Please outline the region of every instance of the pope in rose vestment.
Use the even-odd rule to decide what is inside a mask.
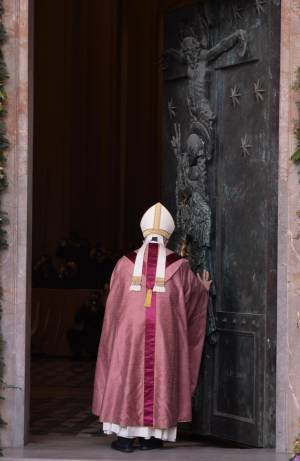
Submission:
[[[145,240],[141,248],[123,257],[118,261],[111,278],[98,354],[95,376],[92,411],[103,424],[103,430],[107,433],[115,433],[121,441],[138,437],[148,440],[153,437],[163,440],[176,440],[176,427],[178,422],[192,421],[191,397],[197,385],[199,371],[205,335],[208,295],[208,286],[190,270],[188,261],[167,249],[165,245],[175,227],[172,217],[166,208],[159,203],[149,209],[142,218],[141,226]],[[124,451],[132,451],[132,447],[123,450],[122,445],[115,447]],[[145,442],[144,449],[149,448]]]

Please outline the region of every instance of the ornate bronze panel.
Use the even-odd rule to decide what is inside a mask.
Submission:
[[[258,1],[251,0],[223,2],[212,0],[172,10],[165,17],[165,37],[163,63],[165,81],[164,180],[164,202],[176,216],[177,230],[172,243],[175,249],[187,255],[195,272],[209,269],[214,281],[211,292],[206,347],[198,390],[194,399],[194,414],[193,427],[196,432],[210,434],[255,446],[272,446],[274,442],[275,412],[276,266],[278,119],[279,42],[279,25],[280,5],[278,1]]]

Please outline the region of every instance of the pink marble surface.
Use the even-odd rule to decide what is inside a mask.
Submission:
[[[5,342],[5,381],[9,385],[4,392],[6,400],[1,403],[1,413],[8,426],[1,431],[2,444],[21,445],[24,441],[24,428],[26,417],[26,410],[28,399],[26,399],[26,358],[28,338],[26,338],[26,329],[29,318],[27,285],[31,282],[27,266],[30,262],[30,254],[28,240],[30,230],[29,219],[31,206],[28,202],[30,195],[30,188],[29,184],[30,172],[28,127],[29,123],[28,86],[28,0],[4,0],[5,15],[4,22],[9,38],[4,47],[4,54],[10,76],[6,87],[8,96],[8,111],[6,119],[7,133],[10,143],[10,147],[7,153],[8,160],[6,169],[8,177],[8,189],[3,196],[2,206],[9,214],[10,223],[8,227],[9,243],[9,248],[1,254],[1,284],[4,290],[3,295],[3,307],[2,330]]]
[[[295,71],[300,65],[300,2],[296,0],[282,0],[281,5],[281,51],[280,74],[280,109],[279,132],[279,208],[278,231],[278,306],[277,371],[277,448],[281,451],[285,451],[291,448],[293,439],[298,432],[297,421],[300,414],[300,385],[299,374],[300,352],[300,330],[297,326],[297,316],[300,309],[300,240],[296,238],[300,228],[296,213],[300,206],[300,189],[298,171],[290,158],[296,146],[296,142],[294,134],[294,121],[297,116],[296,99],[298,97],[292,87],[295,80]]]

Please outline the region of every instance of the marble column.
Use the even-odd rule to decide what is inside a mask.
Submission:
[[[7,227],[9,248],[1,253],[1,284],[4,290],[3,302],[2,331],[5,342],[5,378],[6,386],[3,392],[6,400],[1,403],[1,415],[7,423],[7,427],[1,430],[1,446],[22,446],[26,438],[29,402],[28,385],[30,326],[30,304],[31,264],[30,258],[31,248],[30,240],[31,230],[31,160],[30,111],[29,64],[29,49],[28,45],[29,29],[28,25],[29,11],[28,0],[4,0],[5,15],[4,22],[9,38],[4,47],[4,54],[10,76],[6,87],[8,96],[8,113],[6,118],[7,134],[11,145],[7,153],[7,160],[8,188],[2,198],[2,209],[8,211],[10,223]]]
[[[279,134],[279,207],[278,230],[278,310],[277,333],[277,407],[276,411],[277,425],[276,433],[277,451],[284,452],[291,450],[293,439],[300,430],[297,426],[297,422],[300,415],[300,330],[297,326],[298,312],[300,313],[300,238],[300,225],[296,213],[300,208],[300,186],[298,173],[300,169],[296,167],[290,158],[296,147],[296,142],[294,132],[294,121],[298,116],[296,105],[296,99],[300,100],[300,96],[293,89],[296,68],[300,67],[300,0],[281,0],[281,42],[280,77],[280,111]]]

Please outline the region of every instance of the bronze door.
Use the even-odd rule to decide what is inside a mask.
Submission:
[[[177,218],[177,231],[173,243],[176,248],[182,248],[182,240],[195,272],[207,268],[212,274],[214,281],[211,299],[207,341],[198,388],[194,401],[193,431],[254,446],[274,446],[275,418],[276,297],[278,115],[279,49],[279,29],[280,3],[275,1],[263,1],[223,2],[211,1],[170,10],[164,17],[164,52],[162,63],[164,74],[164,154],[163,183],[164,201]]]

